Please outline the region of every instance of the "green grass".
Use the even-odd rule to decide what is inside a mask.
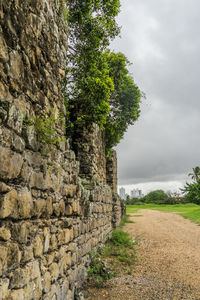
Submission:
[[[117,274],[118,269],[123,270],[128,274],[131,274],[133,265],[137,259],[134,247],[136,245],[136,241],[133,241],[131,235],[121,229],[126,223],[135,223],[128,219],[129,215],[123,216],[123,221],[119,229],[112,230],[112,234],[109,240],[104,247],[99,248],[97,253],[96,251],[90,251],[90,266],[88,269],[88,281],[92,284],[97,287],[102,287],[105,282]]]
[[[117,229],[112,231],[112,235],[109,241],[103,249],[103,256],[106,257],[110,256],[111,258],[116,257],[115,261],[114,262],[115,265],[119,263],[122,268],[125,267],[132,265],[136,260],[137,259],[134,247],[136,245],[135,244],[132,239],[131,235],[121,229]]]
[[[184,217],[185,218],[189,219],[194,222],[200,224],[200,206],[192,203],[188,203],[186,204],[166,205],[147,204],[139,205],[127,205],[126,208],[127,213],[136,213],[140,210],[143,209],[147,209],[156,210],[164,212],[174,212]]]
[[[120,228],[121,228],[127,223],[136,223],[133,221],[129,220],[129,217],[131,217],[131,215],[127,215],[127,214],[123,216],[121,221],[120,224]]]
[[[102,287],[105,282],[114,276],[115,276],[115,273],[110,269],[106,267],[105,263],[102,259],[102,256],[98,253],[94,251],[91,251],[90,254],[90,267],[88,270],[88,274],[91,281],[98,287]]]

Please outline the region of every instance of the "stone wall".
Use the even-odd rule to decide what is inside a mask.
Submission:
[[[117,175],[117,155],[115,150],[112,150],[112,152],[110,156],[107,160],[106,167],[106,180],[108,185],[112,188],[113,192],[117,194],[117,180],[118,182]]]
[[[121,215],[121,206],[120,201],[110,187],[105,184],[105,159],[101,134],[97,126],[94,126],[89,139],[83,137],[83,142],[89,145],[85,152],[91,154],[83,156],[85,160],[78,155],[79,161],[70,147],[68,142],[61,138],[66,134],[62,124],[58,119],[59,113],[64,111],[63,99],[60,91],[65,70],[65,58],[67,46],[67,26],[63,16],[63,2],[56,0],[7,0],[0,3],[0,73],[1,77],[0,88],[0,299],[10,300],[51,299],[67,300],[74,299],[75,292],[80,286],[86,275],[86,268],[89,262],[88,255],[90,251],[95,249],[107,239],[113,227],[120,223]],[[53,115],[57,121],[52,125],[59,139],[59,143],[41,135],[34,123],[41,115],[40,121],[44,122]],[[88,175],[85,162],[93,162]]]
[[[90,177],[92,177],[102,182],[106,183],[106,167],[105,148],[103,132],[100,129],[98,125],[94,124],[85,128],[81,128],[77,129],[74,138],[72,145],[78,159],[80,163],[80,174],[86,174]]]

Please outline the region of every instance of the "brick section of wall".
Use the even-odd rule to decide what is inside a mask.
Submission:
[[[24,124],[25,116],[37,116],[41,114],[50,115],[52,111],[57,117],[60,112],[64,112],[64,106],[61,91],[62,82],[65,71],[65,60],[67,45],[67,26],[63,18],[62,1],[52,0],[39,0],[29,1],[7,0],[0,3],[0,73],[1,77],[0,88],[0,298],[5,300],[74,299],[75,292],[85,278],[89,252],[95,249],[104,242],[111,232],[113,224],[118,224],[121,218],[119,200],[114,200],[111,188],[105,184],[105,157],[98,127],[94,126],[90,136],[92,143],[89,147],[87,160],[92,166],[86,174],[91,176],[79,176],[79,170],[80,164],[67,142],[61,142],[59,146],[48,143],[41,144],[38,139],[38,133],[33,125]],[[57,124],[57,135],[61,137],[66,134],[62,124]],[[87,137],[83,138],[83,143],[87,142]],[[81,153],[79,159],[82,164]]]

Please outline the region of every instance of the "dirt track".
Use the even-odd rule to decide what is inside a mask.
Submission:
[[[88,299],[93,300],[109,299],[132,300],[195,300],[200,300],[200,226],[182,218],[182,217],[173,213],[166,213],[150,210],[141,210],[138,214],[143,216],[133,217],[135,224],[129,223],[123,228],[133,236],[133,238],[138,237],[140,241],[140,246],[137,252],[139,258],[132,275],[128,275],[112,279],[108,284],[107,289],[95,290],[93,296]]]

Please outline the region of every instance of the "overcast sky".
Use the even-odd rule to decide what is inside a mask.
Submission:
[[[184,184],[193,167],[200,165],[200,44],[200,0],[121,0],[122,5],[118,22],[121,27],[121,39],[117,38],[112,46],[113,50],[123,52],[133,64],[130,69],[136,83],[145,94],[147,99],[142,101],[140,118],[128,131],[117,148],[118,156],[118,173],[119,185],[125,187],[129,190],[133,187],[141,187],[144,192],[158,188],[162,188],[166,190],[176,188]]]

